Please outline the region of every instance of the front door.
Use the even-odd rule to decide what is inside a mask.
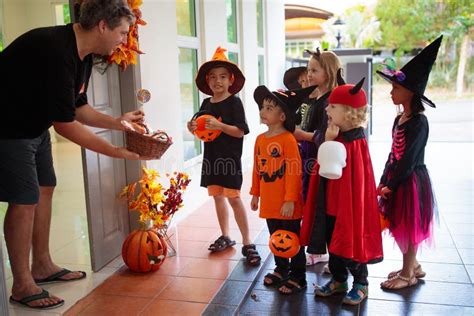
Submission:
[[[120,254],[122,242],[129,231],[128,209],[126,203],[117,198],[118,194],[126,184],[125,163],[123,159],[116,159],[95,153],[89,150],[82,149],[85,191],[92,269],[96,272]],[[94,69],[91,78],[88,93],[89,102],[96,110],[115,117],[121,116],[121,109],[119,79],[119,71],[115,65],[108,68],[104,75]],[[104,138],[111,143],[118,146],[123,146],[123,136],[122,132],[100,129],[92,129],[97,135]]]

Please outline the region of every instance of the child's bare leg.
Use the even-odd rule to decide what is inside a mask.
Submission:
[[[240,197],[235,197],[237,198],[228,198],[228,200],[234,212],[234,216],[237,223],[240,231],[242,235],[242,241],[243,245],[247,245],[251,244],[249,229],[248,221],[246,211],[242,201]]]
[[[383,288],[390,289],[397,289],[402,288],[413,285],[417,283],[417,279],[415,277],[415,271],[419,264],[416,258],[417,250],[413,245],[409,245],[407,252],[403,256],[403,265],[402,269],[397,275],[401,276],[399,277],[396,276],[386,281],[381,284]]]
[[[229,237],[229,218],[227,206],[225,199],[223,195],[216,195],[218,196],[214,196],[215,207],[217,215],[220,228],[223,236]]]

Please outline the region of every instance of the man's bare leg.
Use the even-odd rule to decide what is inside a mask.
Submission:
[[[28,296],[42,293],[42,289],[35,284],[29,266],[29,254],[31,247],[33,224],[35,213],[36,205],[31,205],[9,204],[5,218],[4,225],[4,231],[7,248],[13,276],[12,297],[16,300],[20,300]],[[61,301],[59,297],[51,296],[49,298],[41,299],[27,303],[31,306],[46,306],[55,304]]]
[[[44,279],[62,270],[62,268],[53,263],[50,252],[49,244],[52,210],[52,200],[54,189],[54,187],[40,187],[40,196],[39,201],[36,207],[33,226],[32,253],[32,266],[31,273],[34,279]],[[67,274],[61,277],[61,279],[74,279],[82,277],[82,273],[76,271]]]

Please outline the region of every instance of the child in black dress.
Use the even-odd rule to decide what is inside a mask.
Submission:
[[[377,191],[381,197],[379,201],[383,214],[388,223],[388,229],[393,236],[403,254],[403,266],[401,270],[391,272],[387,280],[381,283],[381,288],[389,290],[396,290],[415,285],[425,274],[416,258],[417,250],[421,243],[429,240],[432,235],[432,227],[434,214],[436,207],[430,179],[424,160],[424,154],[429,132],[428,120],[423,114],[424,108],[423,103],[435,108],[434,103],[423,95],[432,66],[435,61],[442,40],[442,36],[433,42],[397,72],[387,62],[384,71],[377,71],[380,76],[392,83],[391,97],[394,104],[403,106],[403,112],[396,117],[392,132],[393,144]]]

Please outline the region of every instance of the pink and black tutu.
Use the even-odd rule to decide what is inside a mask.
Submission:
[[[427,168],[423,165],[416,168],[410,176],[403,182],[398,187],[387,199],[380,198],[379,203],[381,211],[385,218],[389,222],[388,227],[391,234],[395,239],[402,253],[406,253],[410,244],[414,245],[416,249],[423,242],[430,244],[432,243],[433,229],[433,221],[437,214],[436,200],[433,192],[429,175]],[[386,180],[390,180],[393,176],[393,171],[388,171]]]

